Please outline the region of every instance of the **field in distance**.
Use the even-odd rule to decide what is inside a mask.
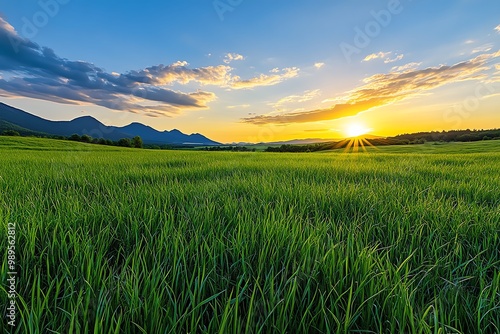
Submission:
[[[161,333],[340,333],[357,332],[382,333],[492,333],[500,331],[500,176],[500,141],[383,147],[353,154],[340,150],[318,153],[251,153],[136,150],[43,139],[0,137],[0,245],[4,259],[1,272],[0,307],[4,315],[9,301],[6,294],[7,224],[16,224],[17,302],[17,333],[105,333],[112,332]]]

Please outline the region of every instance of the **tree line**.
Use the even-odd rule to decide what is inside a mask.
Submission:
[[[460,130],[424,132],[409,134],[403,134],[388,138],[384,138],[366,139],[372,146],[396,145],[405,145],[424,144],[427,142],[468,142],[488,140],[500,140],[500,129],[484,130],[468,130]],[[269,152],[313,152],[346,148],[349,144],[351,140],[312,144],[304,145],[293,145],[287,144],[276,147],[269,147],[264,151]],[[365,147],[368,144],[364,143]]]
[[[208,151],[221,151],[240,152],[254,152],[257,150],[254,148],[250,149],[250,148],[243,146],[211,146],[209,147],[205,147],[201,150]]]
[[[500,129],[482,130],[473,130],[468,129],[464,130],[439,131],[425,132],[421,132],[410,134],[401,134],[393,138],[410,140],[421,139],[428,141],[439,142],[439,141],[446,142],[468,142],[486,140],[496,140],[500,139]]]
[[[140,136],[136,136],[131,139],[129,138],[122,138],[117,141],[113,141],[108,139],[100,138],[93,138],[90,136],[85,134],[81,136],[77,134],[74,134],[67,138],[67,139],[71,141],[75,141],[92,144],[106,145],[111,146],[116,146],[134,148],[143,148],[143,141]]]

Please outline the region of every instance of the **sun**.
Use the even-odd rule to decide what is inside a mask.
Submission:
[[[350,138],[359,137],[366,134],[372,130],[370,129],[369,129],[362,124],[358,123],[351,123],[346,127],[345,132],[349,139]]]
[[[345,125],[344,132],[347,137],[343,140],[337,143],[336,148],[344,148],[344,152],[349,153],[359,153],[360,149],[364,152],[368,153],[367,147],[377,148],[369,141],[369,139],[365,136],[372,131],[372,129],[367,127],[361,122],[352,122]]]

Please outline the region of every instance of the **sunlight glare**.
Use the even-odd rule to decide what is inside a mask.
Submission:
[[[346,133],[349,138],[358,137],[367,134],[367,133],[372,130],[367,128],[361,124],[357,123],[353,123],[353,124],[348,125],[346,129]]]

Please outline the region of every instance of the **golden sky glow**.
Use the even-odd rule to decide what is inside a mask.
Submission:
[[[346,127],[345,131],[346,137],[350,138],[355,137],[357,137],[368,134],[370,131],[370,129],[360,123],[351,123]]]

